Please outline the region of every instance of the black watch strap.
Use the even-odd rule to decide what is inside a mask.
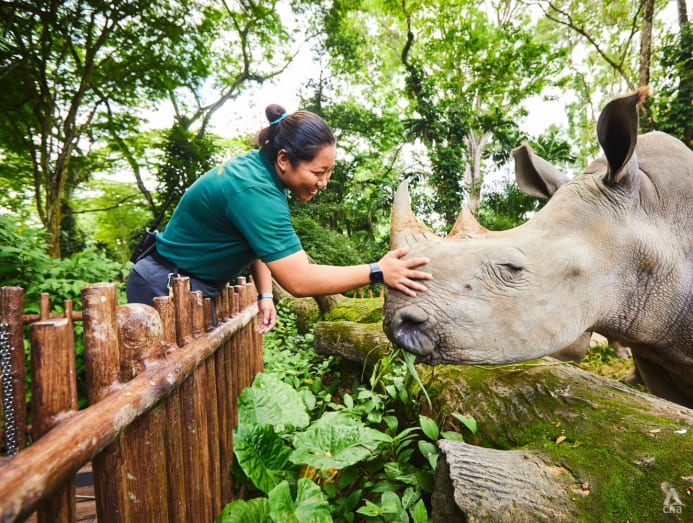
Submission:
[[[371,284],[384,284],[384,278],[382,270],[377,262],[375,262],[370,264],[370,280]]]

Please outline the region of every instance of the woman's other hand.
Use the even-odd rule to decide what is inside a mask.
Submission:
[[[256,333],[262,334],[271,330],[276,324],[277,312],[272,298],[261,298],[257,302],[259,312],[258,319],[258,324],[256,328]]]

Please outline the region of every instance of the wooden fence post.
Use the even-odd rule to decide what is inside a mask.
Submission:
[[[119,437],[127,499],[122,500],[124,517],[123,521],[141,522],[150,521],[170,521],[167,503],[161,501],[168,499],[167,465],[165,444],[166,408],[160,404],[153,407],[150,411],[136,419]],[[163,359],[162,330],[160,318],[155,309],[144,304],[130,304],[117,307],[117,321],[120,351],[121,382],[126,383],[134,378],[144,370],[146,366],[153,365]]]
[[[167,469],[168,487],[168,500],[170,521],[177,522],[184,522],[188,521],[186,497],[186,487],[187,483],[184,466],[183,432],[181,408],[180,388],[176,388],[165,401],[166,415],[167,421],[165,439],[166,453],[168,465]],[[154,298],[154,306],[161,317],[163,333],[163,340],[168,346],[169,354],[181,350],[176,344],[177,339],[174,306],[172,299],[168,296]]]
[[[208,440],[207,404],[205,398],[205,387],[210,386],[207,382],[206,367],[203,363],[181,384],[180,391],[184,455],[183,460],[188,487],[187,491],[188,515],[195,521],[212,521],[215,515],[212,511],[212,490],[209,473],[210,467],[210,458]],[[176,324],[179,343],[181,350],[185,350],[185,345],[194,339],[192,313],[189,299],[189,278],[174,278],[172,282],[173,296],[176,314]]]
[[[4,324],[7,338],[4,342],[9,353],[6,362],[0,361],[3,374],[2,392],[5,446],[8,455],[14,455],[26,446],[27,412],[25,397],[26,388],[25,383],[26,370],[23,339],[23,317],[24,291],[19,287],[1,287],[0,292],[0,323]]]
[[[215,357],[210,357],[200,364],[196,373],[204,374],[204,386],[199,389],[200,399],[205,405],[206,426],[209,463],[207,471],[209,478],[213,517],[221,513],[221,479],[219,457],[219,414],[217,410],[217,395]],[[201,291],[190,292],[190,305],[193,318],[193,335],[196,339],[205,334],[204,298]]]
[[[235,399],[231,394],[232,382],[230,372],[229,348],[230,342],[226,341],[215,353],[215,364],[217,391],[217,409],[219,424],[218,450],[219,470],[221,481],[221,497],[224,504],[232,499],[233,491],[230,470],[233,452],[232,441],[232,409],[231,405]]]
[[[30,328],[32,395],[32,437],[35,442],[47,433],[65,417],[74,414],[77,410],[77,386],[73,326],[70,318],[36,321]],[[75,488],[74,479],[70,479],[49,496],[43,499],[37,510],[37,518],[40,523],[67,523],[75,520]]]
[[[120,355],[116,322],[116,288],[114,284],[106,283],[98,283],[85,286],[82,291],[86,374],[88,400],[91,405],[95,404],[120,385],[119,375],[120,363]],[[126,480],[123,475],[123,456],[120,442],[117,438],[93,459],[93,473],[97,511],[99,523],[125,521],[122,500],[127,499]]]

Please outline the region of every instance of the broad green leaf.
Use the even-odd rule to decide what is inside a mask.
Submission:
[[[388,415],[383,417],[383,420],[387,426],[388,430],[388,432],[392,434],[396,433],[399,423],[398,419],[396,416],[392,416]]]
[[[301,396],[295,389],[283,382],[273,374],[267,373],[260,373],[256,377],[251,387],[244,389],[239,397],[238,404],[239,423],[250,424],[268,424],[273,426],[276,432],[282,432],[290,428],[305,428],[310,422],[310,418],[306,410],[306,405]]]
[[[234,432],[234,453],[239,465],[245,473],[253,482],[258,489],[267,494],[283,480],[297,476],[297,470],[288,459],[292,451],[274,431],[271,425],[240,425]]]
[[[414,484],[415,486],[407,487],[401,497],[402,503],[403,508],[408,509],[412,507],[417,501],[421,499],[421,489],[418,485]]]
[[[412,515],[413,519],[413,523],[432,523],[432,521],[429,517],[424,501],[421,498],[416,504],[413,511]]]
[[[434,441],[438,439],[439,433],[439,429],[435,421],[428,417],[423,415],[419,415],[419,421],[422,429],[425,435],[430,439]]]
[[[477,425],[476,421],[473,417],[464,415],[457,413],[453,413],[452,415],[466,427],[473,433],[471,434],[476,434],[477,429]]]
[[[377,447],[384,442],[391,442],[392,438],[381,432],[366,426],[362,423],[340,413],[332,412],[324,415],[304,432],[296,433],[293,438],[294,450],[290,458],[293,463],[304,464],[320,469],[342,469],[369,458]]]
[[[399,464],[390,462],[384,464],[384,470],[385,474],[389,479],[413,486],[417,485],[417,480],[415,472],[416,468],[408,462],[406,471],[402,469]]]
[[[306,389],[302,389],[298,391],[298,392],[306,407],[310,411],[314,409],[317,403],[315,395],[310,391]]]
[[[295,500],[292,495],[290,486],[287,481],[283,481],[270,492],[268,497],[270,512],[273,521],[285,523],[333,523],[328,503],[319,486],[310,480],[303,478],[297,482],[297,491]]]
[[[421,453],[429,462],[432,468],[435,470],[437,461],[438,453],[437,449],[435,445],[429,442],[422,440],[418,442],[418,446]]]
[[[230,503],[225,506],[220,515],[216,518],[215,523],[273,523],[269,513],[269,506],[267,498],[256,498],[248,501],[238,500]]]
[[[402,510],[402,504],[400,499],[398,495],[394,492],[390,491],[391,492],[384,492],[381,497],[381,509],[384,514],[399,514]]]
[[[459,433],[454,431],[442,431],[441,433],[441,437],[448,440],[457,441],[464,441],[464,437]]]
[[[368,500],[364,500],[366,505],[357,510],[358,513],[371,517],[380,516],[383,512],[381,507],[373,503]]]

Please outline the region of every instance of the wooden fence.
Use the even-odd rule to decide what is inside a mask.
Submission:
[[[376,294],[371,287],[364,288],[364,287],[351,291],[346,292],[345,295],[352,298],[356,298],[360,299],[377,297],[384,298],[384,286],[378,286]]]
[[[85,463],[92,462],[98,522],[211,522],[234,495],[230,470],[233,455],[232,432],[237,420],[236,403],[239,394],[263,368],[261,338],[255,331],[257,311],[254,285],[241,278],[213,300],[203,299],[200,292],[189,292],[189,278],[175,278],[170,296],[155,298],[153,307],[139,304],[117,305],[115,284],[90,284],[82,290],[82,311],[74,311],[71,303],[66,301],[63,314],[49,314],[48,296],[43,294],[39,314],[23,314],[23,290],[17,287],[0,287],[0,346],[5,449],[7,456],[0,457],[0,521],[22,521],[35,512],[37,521],[56,523],[75,521],[75,474]],[[83,321],[86,384],[89,406],[78,411],[73,322]],[[31,350],[31,425],[26,424],[24,332],[28,332]],[[218,323],[213,325],[213,305]]]

